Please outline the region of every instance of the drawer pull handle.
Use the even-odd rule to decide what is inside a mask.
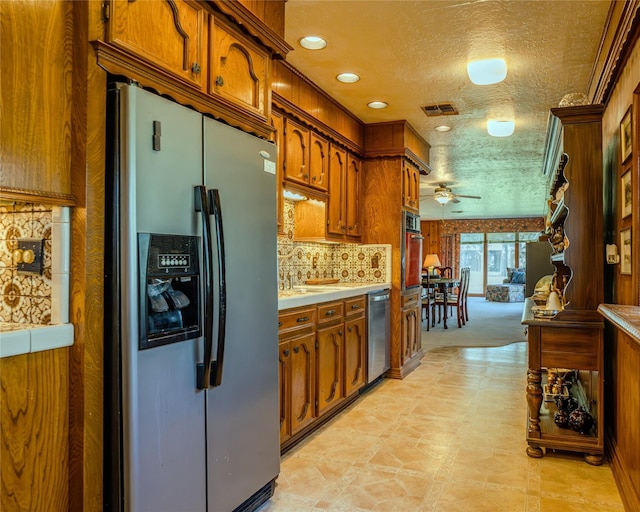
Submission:
[[[309,320],[309,317],[307,316],[303,317],[301,317],[297,318],[296,322],[301,323]]]
[[[336,311],[334,310],[328,310],[327,312],[326,310],[325,316],[332,316],[336,314]]]
[[[352,306],[352,310],[359,309],[361,305],[359,304],[353,304]]]

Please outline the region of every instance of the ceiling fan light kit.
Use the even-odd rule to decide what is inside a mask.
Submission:
[[[501,82],[506,78],[507,72],[507,68],[505,60],[501,58],[492,58],[494,59],[489,59],[470,61],[467,65],[468,76],[473,83],[477,85],[489,85]]]

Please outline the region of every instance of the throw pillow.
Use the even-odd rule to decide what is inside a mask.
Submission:
[[[514,271],[512,275],[512,278],[511,283],[516,284],[525,284],[525,272]]]

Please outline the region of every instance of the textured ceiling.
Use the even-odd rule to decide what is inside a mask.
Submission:
[[[540,216],[544,214],[547,184],[541,170],[549,108],[557,106],[566,93],[587,92],[610,1],[484,0],[451,1],[367,0],[287,0],[285,39],[295,49],[286,57],[289,62],[365,123],[406,119],[431,146],[430,164],[433,172],[422,179],[421,195],[432,194],[435,182],[448,181],[454,193],[481,196],[481,200],[465,199],[442,206],[433,199],[420,199],[421,218],[434,219]],[[473,85],[467,77],[466,64],[469,59],[504,57],[509,73],[502,83],[486,86]],[[515,118],[515,134],[507,138],[494,138],[486,133],[486,119],[506,117]],[[451,102],[460,115],[427,118],[420,106]],[[327,47],[319,51],[306,50],[297,43],[304,35],[320,35],[328,41]],[[362,79],[354,84],[342,84],[335,79],[337,74],[346,71],[358,73]],[[390,105],[384,110],[371,110],[365,105],[373,100],[385,101]],[[444,122],[453,128],[446,134],[433,129]]]

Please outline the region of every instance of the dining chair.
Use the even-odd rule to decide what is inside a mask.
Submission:
[[[470,276],[470,267],[462,267],[460,273],[460,283],[457,294],[448,294],[447,299],[447,306],[450,307],[451,315],[455,310],[458,326],[466,325],[467,318],[466,307],[465,308]],[[434,308],[438,308],[438,317],[441,318],[441,311],[444,306],[444,297],[440,296],[434,300]]]
[[[432,320],[433,316],[435,312],[435,288],[430,287],[429,275],[425,274],[422,281],[423,285],[422,300],[422,308],[423,316],[426,312],[425,318],[427,322],[427,331],[431,330],[430,329],[430,324]]]

